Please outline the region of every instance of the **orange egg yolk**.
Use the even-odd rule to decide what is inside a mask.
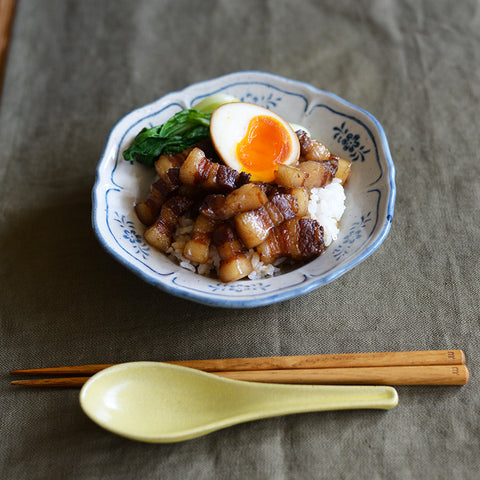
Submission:
[[[291,139],[284,127],[277,119],[265,115],[261,115],[252,118],[248,126],[246,134],[242,140],[237,144],[237,157],[245,171],[252,174],[252,180],[269,182],[274,180],[274,172],[277,168],[277,165],[285,162],[288,158],[291,152]]]

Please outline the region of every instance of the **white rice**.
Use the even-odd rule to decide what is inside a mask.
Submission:
[[[339,223],[345,209],[345,203],[346,197],[340,180],[335,178],[329,185],[321,188],[315,188],[311,190],[308,207],[309,215],[324,227],[324,240],[326,248],[336,239],[339,231]],[[204,264],[192,262],[183,256],[184,246],[191,237],[195,221],[186,217],[182,217],[177,227],[173,242],[168,252],[170,258],[184,268],[202,275],[213,275],[221,262],[215,247],[210,247],[210,256],[208,262]],[[254,269],[248,278],[256,280],[276,275],[281,271],[280,266],[284,259],[277,259],[274,264],[264,264],[255,250],[251,249],[248,253]]]
[[[271,277],[280,272],[280,268],[277,266],[279,263],[278,261],[273,264],[265,264],[260,260],[260,256],[254,250],[250,250],[249,253],[253,269],[253,270],[248,276],[249,279],[255,280],[268,277]]]
[[[311,191],[308,208],[309,213],[311,217],[317,220],[319,224],[323,226],[324,230],[324,238],[325,246],[328,247],[331,243],[337,239],[339,228],[339,223],[345,209],[345,202],[346,198],[343,187],[340,180],[335,177],[331,183],[322,188],[315,188]]]

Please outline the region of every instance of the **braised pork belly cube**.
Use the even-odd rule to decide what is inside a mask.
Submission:
[[[311,189],[312,188],[320,188],[330,183],[334,177],[338,167],[338,161],[335,159],[320,161],[314,161],[312,160],[299,163],[298,168],[307,174],[304,184],[305,188]]]
[[[296,134],[299,140],[300,146],[300,161],[311,161],[309,160],[319,161],[328,160],[331,154],[327,147],[319,141],[312,138],[303,130],[298,130]]]
[[[233,227],[229,223],[225,222],[220,225],[214,232],[212,236],[212,241],[216,248],[221,260],[217,273],[221,281],[227,283],[246,277],[253,271],[253,267]]]
[[[306,178],[308,177],[308,173],[299,169],[295,166],[291,166],[280,164],[275,172],[275,183],[278,185],[295,188],[304,186]]]
[[[153,184],[149,196],[144,200],[135,204],[134,208],[137,216],[142,223],[147,226],[152,225],[155,221],[160,213],[161,207],[163,203],[164,198],[160,191],[155,184]]]
[[[298,208],[297,215],[299,217],[303,217],[308,215],[309,192],[306,188],[302,187],[292,188],[289,191],[290,194],[295,196],[297,201]]]
[[[178,154],[168,154],[160,155],[157,160],[154,164],[155,169],[158,175],[161,176],[166,173],[169,169],[174,168],[178,168],[182,165],[191,150],[192,149],[188,149]]]
[[[352,162],[349,161],[340,157],[334,157],[336,158],[338,162],[338,166],[337,171],[335,174],[335,178],[337,178],[341,180],[342,185],[345,185],[349,178],[351,173],[352,167]]]
[[[297,199],[294,195],[288,194],[277,194],[272,196],[266,204],[257,209],[238,214],[234,218],[234,222],[237,233],[244,244],[247,248],[251,248],[255,247],[264,241],[267,237],[271,229],[285,221],[296,216],[298,211],[298,206]]]
[[[185,245],[183,255],[190,260],[202,264],[208,262],[212,234],[217,224],[216,221],[202,214],[200,214],[195,221],[191,238]]]
[[[351,173],[352,162],[332,154],[327,148],[327,147],[317,140],[311,138],[307,133],[302,130],[296,131],[296,133],[299,140],[301,152],[300,157],[300,163],[307,161],[329,161],[337,165],[337,169],[334,176],[340,179],[343,186],[347,181]]]
[[[248,183],[234,190],[226,196],[221,194],[213,195],[208,195],[202,203],[199,209],[201,213],[213,219],[221,220],[225,220],[232,217],[236,214],[256,209],[267,203],[268,199],[263,189],[258,185],[252,183]]]
[[[159,177],[157,181],[152,184],[151,191],[148,198],[145,200],[136,204],[134,208],[138,217],[143,224],[148,226],[153,224],[160,213],[163,202],[180,188],[179,169],[177,168],[171,168]]]
[[[259,254],[262,261],[267,264],[272,262],[281,257],[286,257],[298,261],[307,261],[320,255],[324,250],[323,229],[316,220],[304,217],[296,217],[287,221],[272,229],[266,240],[256,247],[256,250]]]
[[[172,238],[181,215],[182,215],[189,209],[192,204],[192,200],[182,196],[176,196],[167,200],[162,206],[160,214],[154,224],[147,228],[144,235],[145,239],[150,245],[165,253],[169,248],[172,242]]]
[[[180,180],[186,185],[198,186],[208,190],[231,191],[248,182],[250,177],[250,174],[241,173],[225,165],[208,160],[201,149],[194,147],[180,168]]]

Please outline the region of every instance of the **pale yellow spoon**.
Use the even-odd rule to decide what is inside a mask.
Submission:
[[[83,387],[80,394],[80,403],[85,413],[100,426],[116,434],[135,440],[156,443],[176,442],[195,438],[229,426],[258,419],[296,413],[317,411],[373,408],[390,409],[397,405],[398,397],[395,388],[384,386],[327,386],[293,385],[258,383],[232,380],[190,368],[157,362],[133,362],[116,365],[101,371],[90,378]]]

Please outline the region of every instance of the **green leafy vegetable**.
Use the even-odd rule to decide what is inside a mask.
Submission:
[[[218,107],[226,103],[240,102],[239,98],[226,94],[218,93],[209,96],[204,99],[195,105],[194,108],[199,111],[203,113],[211,113]]]
[[[160,126],[156,126],[149,129],[145,128],[140,131],[129,148],[123,152],[124,159],[128,161],[135,160],[148,166],[152,166],[161,154],[173,154],[178,153],[192,146],[209,137],[209,129],[211,113],[203,113],[194,109],[187,109],[179,112],[172,117],[164,124]]]
[[[168,120],[165,124],[148,129],[144,128],[137,135],[128,149],[123,152],[124,159],[128,161],[137,161],[151,167],[161,154],[175,154],[195,145],[203,140],[209,138],[209,129],[211,114],[221,104],[239,101],[236,97],[224,94],[214,94],[204,99],[193,108],[180,111]]]

